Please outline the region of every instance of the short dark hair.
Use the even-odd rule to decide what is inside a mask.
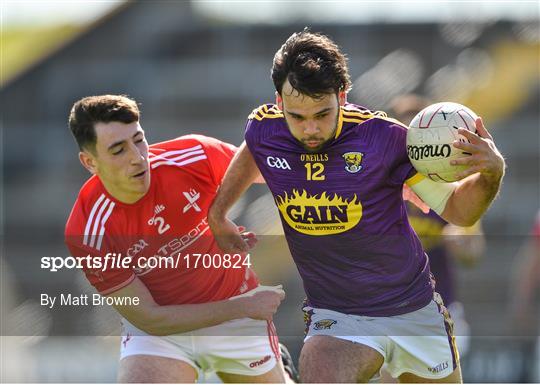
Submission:
[[[302,94],[315,98],[319,98],[325,94],[333,92],[337,94],[341,91],[349,91],[351,87],[351,81],[348,73],[347,58],[330,38],[322,34],[310,32],[307,27],[303,31],[292,34],[276,53],[273,60],[272,77],[277,92],[281,95],[284,82],[288,80],[292,87]]]
[[[94,124],[99,123],[120,122],[128,124],[139,120],[140,112],[136,101],[125,95],[101,95],[85,97],[74,103],[69,116],[69,127],[81,151],[86,150],[95,151],[95,147],[97,139]]]

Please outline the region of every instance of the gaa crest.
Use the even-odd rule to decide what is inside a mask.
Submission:
[[[359,172],[362,168],[361,164],[363,159],[364,154],[360,152],[348,152],[341,155],[344,159],[346,164],[345,169],[350,173],[355,173]]]

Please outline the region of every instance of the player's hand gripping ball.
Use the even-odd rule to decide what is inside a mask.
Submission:
[[[478,117],[472,110],[458,103],[444,102],[428,106],[417,114],[413,119],[410,124],[406,140],[408,157],[417,171],[427,177],[437,182],[452,182],[457,180],[456,174],[466,169],[466,165],[458,165],[454,166],[450,164],[451,160],[472,155],[464,151],[456,148],[451,144],[457,140],[464,142],[470,142],[462,135],[458,134],[458,128],[464,128],[476,133],[475,121]]]

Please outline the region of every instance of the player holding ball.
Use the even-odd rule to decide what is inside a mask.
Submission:
[[[234,224],[227,219],[227,212],[259,174],[263,176],[275,199],[290,250],[302,278],[307,297],[305,312],[307,334],[300,358],[300,377],[303,382],[366,382],[376,375],[385,361],[391,375],[403,382],[461,382],[461,372],[449,315],[433,289],[427,257],[417,236],[409,225],[402,197],[403,183],[407,184],[427,204],[449,222],[461,226],[471,226],[481,217],[497,194],[504,174],[505,163],[480,118],[475,121],[476,134],[460,127],[458,131],[468,142],[456,141],[451,145],[472,155],[451,161],[455,164],[467,166],[456,183],[437,183],[418,173],[409,160],[406,143],[407,126],[380,113],[346,102],[351,85],[345,57],[334,42],[325,36],[305,30],[291,36],[275,54],[271,75],[276,89],[276,103],[264,105],[254,110],[247,120],[244,143],[230,165],[209,213],[209,224],[223,250],[241,252],[248,248]]]

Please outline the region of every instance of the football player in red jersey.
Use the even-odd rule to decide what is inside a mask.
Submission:
[[[66,225],[65,240],[73,257],[85,258],[84,270],[88,279],[101,295],[118,299],[115,308],[123,318],[123,334],[118,380],[122,382],[196,382],[199,369],[216,371],[224,382],[285,382],[285,376],[279,361],[280,353],[272,317],[285,295],[280,286],[270,287],[260,286],[246,254],[224,255],[212,236],[206,219],[208,208],[236,151],[234,146],[209,137],[190,135],[149,146],[139,122],[139,110],[136,102],[126,96],[103,95],[83,98],[74,104],[69,117],[69,125],[80,149],[79,158],[83,166],[93,175],[82,187]],[[253,233],[244,233],[245,239],[253,245],[255,241]],[[161,260],[169,263],[156,266]]]

